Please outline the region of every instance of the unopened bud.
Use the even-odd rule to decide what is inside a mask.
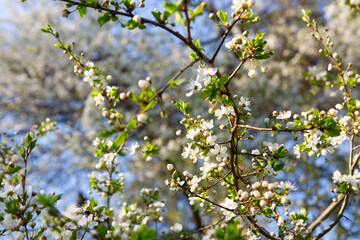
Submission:
[[[139,15],[135,15],[133,18],[133,21],[139,24],[141,23],[141,17]]]
[[[120,96],[120,100],[124,100],[123,101],[128,99],[128,97],[126,93],[125,92],[121,92],[123,93],[120,93],[119,98]]]
[[[169,171],[173,171],[174,169],[174,168],[173,164],[167,164],[167,170]]]
[[[65,9],[62,11],[62,17],[63,17],[67,18],[71,12],[69,10]]]

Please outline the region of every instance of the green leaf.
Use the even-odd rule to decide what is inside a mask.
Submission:
[[[108,13],[106,13],[101,17],[98,18],[97,21],[99,24],[101,28],[105,23],[106,23],[110,21],[111,17],[110,18],[110,13],[106,12]]]
[[[45,207],[46,207],[49,214],[54,217],[58,215],[58,212],[56,208],[55,207],[56,202],[60,200],[62,195],[60,194],[58,195],[53,194],[49,195],[38,195],[37,198],[37,202],[41,204]]]
[[[273,210],[269,208],[267,208],[263,210],[262,213],[265,217],[270,218],[273,216]]]
[[[108,131],[107,130],[100,132],[98,136],[100,137],[98,138],[106,138],[111,137],[114,133],[114,131],[110,130],[112,131]]]
[[[32,141],[32,134],[30,132],[26,135],[25,142],[25,146],[28,147],[29,147]]]
[[[124,143],[126,139],[127,134],[124,130],[124,132],[121,132],[118,136],[115,141],[115,145],[119,146]]]
[[[87,7],[85,6],[79,6],[77,7],[80,17],[83,18],[84,18],[87,12]]]
[[[181,1],[179,1],[176,3],[172,3],[168,1],[165,1],[163,4],[166,10],[171,14],[173,14],[175,12],[180,10],[181,5]]]
[[[179,110],[185,114],[189,114],[190,110],[190,108],[189,103],[185,103],[181,100],[180,99],[179,103],[174,104],[178,107]]]
[[[142,225],[139,230],[132,234],[131,239],[132,240],[155,240],[156,238],[156,231],[153,229],[147,228],[146,225]]]
[[[279,171],[283,169],[284,169],[285,165],[285,163],[283,160],[281,163],[277,164],[274,168],[275,171]]]
[[[60,43],[56,43],[55,46],[60,49],[63,49],[63,45]]]
[[[136,103],[141,103],[142,102],[142,98],[138,96],[135,94],[131,94],[131,99]]]
[[[20,166],[14,166],[16,167],[11,168],[13,167],[9,167],[7,171],[9,173],[7,174],[12,174],[17,172],[23,168]]]
[[[150,108],[154,108],[155,107],[157,103],[157,99],[155,99],[153,100],[147,104],[143,110],[143,112],[144,112],[150,109]]]
[[[182,84],[185,80],[186,79],[179,79],[174,81],[172,81],[174,80],[170,81],[170,85],[171,89],[173,89]]]
[[[35,148],[37,141],[37,139],[35,139],[31,142],[30,146],[30,150],[33,150]]]
[[[128,124],[126,127],[126,129],[130,130],[131,129],[136,129],[137,127],[137,122],[136,118],[133,118]]]
[[[264,52],[260,54],[256,54],[254,57],[254,58],[259,60],[266,59],[270,58],[270,54],[266,52]]]
[[[217,15],[223,23],[229,22],[228,21],[228,14],[225,12],[221,10],[220,9],[217,13]]]
[[[97,227],[98,234],[99,234],[101,238],[105,238],[105,237],[107,233],[107,229],[103,224],[99,224]]]
[[[198,5],[196,9],[193,11],[189,11],[191,18],[192,21],[194,21],[197,16],[199,16],[203,15],[202,9],[203,10],[202,4],[201,4],[199,5]]]
[[[18,201],[14,199],[11,199],[5,203],[6,209],[5,207],[5,212],[12,214],[14,214],[18,213],[19,209],[19,203]]]
[[[181,13],[182,12],[176,12],[175,15],[175,21],[176,21],[178,25],[180,25],[184,24],[184,19]]]
[[[161,17],[160,19],[161,13],[159,11],[155,11],[157,12],[153,11],[151,12],[154,17],[157,21],[161,21]]]
[[[46,33],[50,33],[51,29],[50,25],[45,26],[47,27],[41,29],[41,31],[45,32]]]
[[[226,75],[222,76],[216,83],[216,87],[218,88],[221,88],[228,80],[228,75]]]
[[[325,132],[328,136],[332,137],[336,137],[340,135],[341,131],[341,128],[339,124],[333,119],[328,119],[325,124]]]
[[[198,98],[204,98],[210,96],[212,92],[212,89],[208,88],[200,92],[198,96],[200,97]]]
[[[70,240],[76,240],[77,238],[77,232],[75,229],[72,233],[72,234],[70,238]]]
[[[92,197],[89,204],[89,211],[92,212],[97,205],[97,203],[94,199],[94,197]]]
[[[98,0],[86,0],[86,3],[91,6],[96,6],[98,4]]]
[[[172,175],[172,179],[176,180],[178,178],[178,174],[177,170],[175,170]]]
[[[23,148],[20,149],[20,154],[22,158],[25,158],[25,149]]]
[[[146,146],[147,150],[145,152],[144,156],[150,156],[154,154],[159,154],[159,148],[155,145],[154,145],[149,142],[148,142]]]

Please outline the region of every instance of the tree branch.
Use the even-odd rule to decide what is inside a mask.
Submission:
[[[196,45],[191,41],[189,42],[187,38],[186,38],[178,32],[170,28],[165,24],[161,23],[145,18],[141,18],[141,23],[143,24],[147,23],[161,28],[165,30],[173,35],[182,41],[200,56],[200,58],[206,62],[207,63],[211,63],[210,59],[208,59]],[[73,4],[73,5],[89,7],[98,10],[102,10],[110,13],[114,16],[118,15],[130,18],[133,18],[134,16],[135,15],[130,12],[123,12],[108,8],[104,7],[100,5],[93,6],[88,4],[71,0],[58,0],[60,1]]]

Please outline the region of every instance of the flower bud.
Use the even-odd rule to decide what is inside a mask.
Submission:
[[[110,112],[106,110],[105,109],[102,113],[102,116],[105,118],[109,118],[110,114]]]
[[[119,94],[120,100],[123,100],[124,101],[128,99],[127,94],[124,92],[123,92]]]
[[[47,225],[44,223],[40,226],[40,230],[45,231],[47,229]]]
[[[65,9],[62,11],[62,17],[63,17],[67,18],[70,14],[71,12],[69,10]],[[22,0],[21,0],[22,2],[24,1]]]
[[[360,101],[358,101],[360,100],[356,101],[356,107],[359,108],[360,108]]]
[[[242,192],[241,194],[241,198],[244,200],[248,200],[249,196],[249,193],[247,192]]]
[[[137,121],[141,123],[145,123],[147,120],[148,119],[146,114],[142,113],[137,116]]]
[[[151,85],[152,81],[152,78],[148,76],[148,78],[147,76],[145,80],[149,82]]]
[[[329,64],[327,69],[328,71],[332,71],[333,67],[333,65],[331,64]]]
[[[174,168],[173,164],[167,164],[167,170],[169,171],[173,171],[174,169]]]
[[[286,126],[288,128],[286,129],[293,130],[295,128],[295,124],[292,122],[288,122]]]
[[[262,187],[267,188],[269,184],[267,181],[263,181],[262,183]]]
[[[254,69],[250,69],[248,73],[248,75],[250,78],[254,78],[257,74],[257,71]]]
[[[251,196],[255,197],[256,198],[260,198],[261,196],[260,192],[256,190],[251,192]]]
[[[262,199],[261,201],[260,199],[260,207],[264,208],[265,207],[266,207],[268,203],[266,202],[268,201],[266,201]]]
[[[148,88],[150,86],[150,82],[145,80],[140,80],[138,81],[138,85],[142,90],[143,88],[143,90]]]
[[[335,108],[338,110],[343,110],[343,105],[341,104],[336,104]]]
[[[133,18],[133,21],[139,24],[141,23],[141,17],[139,15],[135,15]]]
[[[283,205],[286,205],[288,202],[288,198],[286,197],[282,197],[281,200],[280,200]]]
[[[214,13],[210,13],[209,16],[209,18],[215,21],[216,21],[216,17]]]

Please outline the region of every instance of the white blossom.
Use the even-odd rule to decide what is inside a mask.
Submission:
[[[186,92],[186,96],[189,97],[193,95],[194,91],[201,90],[202,88],[202,86],[200,82],[192,80],[189,80],[189,82],[186,86],[186,90],[190,90],[187,94]]]
[[[301,157],[300,146],[296,144],[293,148],[293,152],[295,156],[295,157],[299,159]]]
[[[276,119],[281,119],[279,120],[285,119],[283,120],[288,119],[291,117],[291,111],[282,111],[284,112],[280,112],[278,116],[277,115]]]
[[[237,206],[236,202],[233,200],[229,198],[225,198],[222,204],[221,204],[222,206],[227,208],[230,209],[235,209]],[[231,211],[226,210],[222,208],[221,207],[221,211],[222,211],[224,216],[226,217],[225,220],[225,221],[229,221],[230,220],[234,217],[237,216]]]
[[[148,118],[146,114],[142,113],[141,112],[138,116],[137,114],[137,121],[141,123],[145,123],[146,122]]]
[[[278,188],[285,189],[285,188],[290,191],[295,191],[298,189],[295,186],[295,184],[290,182],[291,181],[287,181],[285,182],[281,181],[278,186]]]
[[[98,79],[98,76],[95,75],[95,72],[93,68],[89,70],[86,70],[84,73],[85,77],[83,79],[84,82],[89,82],[91,85],[93,82],[93,81]]]
[[[241,107],[248,111],[251,111],[251,109],[249,108],[251,104],[251,102],[247,100],[247,99],[242,96],[240,99],[239,103],[240,107]]]
[[[129,149],[129,153],[130,155],[134,155],[137,150],[140,146],[138,143],[139,142],[134,142],[136,143],[132,143]]]
[[[177,232],[178,232],[182,231],[183,227],[182,224],[178,223],[175,223],[174,225],[170,227],[170,231]]]
[[[95,97],[94,98],[94,99],[96,103],[95,102],[96,106],[97,106],[101,105],[104,101],[105,99],[101,93],[100,93]]]
[[[250,78],[254,78],[257,74],[257,71],[254,69],[250,69],[248,73],[248,75]]]
[[[138,86],[143,90],[148,88],[150,86],[150,82],[145,80],[139,80],[138,82]]]

